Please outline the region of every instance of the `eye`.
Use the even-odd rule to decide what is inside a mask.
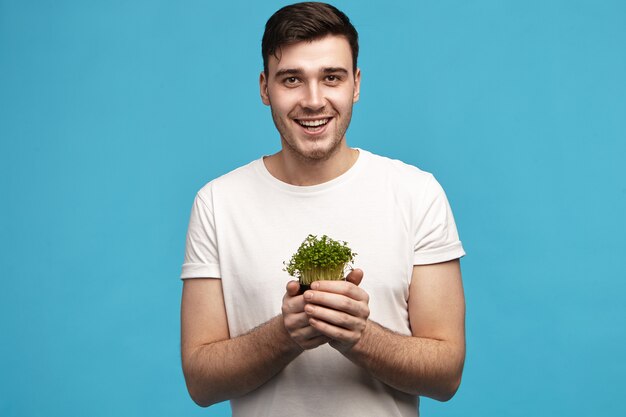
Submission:
[[[293,86],[298,84],[299,83],[299,79],[296,77],[288,77],[283,80],[283,83],[288,86]]]
[[[325,77],[326,84],[327,83],[332,85],[337,84],[341,81],[341,77],[337,75],[333,74],[330,74]]]

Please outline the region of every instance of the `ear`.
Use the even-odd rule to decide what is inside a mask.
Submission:
[[[355,71],[354,84],[353,103],[356,103],[359,99],[360,95],[360,91],[361,73],[360,68],[357,68],[356,73]]]
[[[262,102],[266,105],[270,105],[269,95],[268,92],[268,88],[267,79],[264,71],[262,71],[259,78],[260,94]]]

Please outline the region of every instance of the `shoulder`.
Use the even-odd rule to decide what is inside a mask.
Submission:
[[[243,188],[253,185],[257,178],[259,178],[259,164],[262,164],[262,159],[257,159],[247,164],[235,169],[212,180],[207,183],[198,191],[197,196],[206,203],[212,201],[214,195],[227,190],[232,193],[237,193]]]
[[[409,164],[401,160],[375,154],[367,151],[363,151],[368,161],[368,172],[372,175],[384,181],[398,191],[419,192],[432,187],[432,183],[437,183],[432,173],[423,170],[414,165]]]

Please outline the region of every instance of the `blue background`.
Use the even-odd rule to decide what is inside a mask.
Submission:
[[[187,396],[179,361],[180,267],[189,212],[194,194],[206,181],[280,147],[268,110],[259,100],[257,82],[261,68],[260,41],[265,21],[284,1],[20,1],[0,0],[0,370],[0,416],[132,416],[229,415],[227,403],[200,410]],[[456,397],[446,404],[423,400],[423,416],[550,416],[625,415],[624,391],[626,326],[626,265],[626,2],[593,0],[465,1],[389,1],[381,2],[336,1],[359,29],[361,40],[362,91],[348,136],[350,144],[409,162],[434,173],[447,191],[468,256],[462,261],[468,308],[468,353],[463,383]]]

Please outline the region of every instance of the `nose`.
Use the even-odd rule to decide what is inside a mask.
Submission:
[[[302,107],[313,111],[317,111],[323,108],[324,104],[323,91],[317,83],[309,83],[306,89],[305,94],[302,99]]]

